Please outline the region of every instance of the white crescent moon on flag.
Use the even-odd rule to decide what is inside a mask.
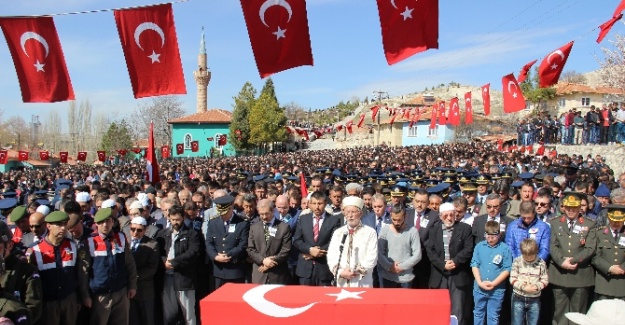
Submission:
[[[514,86],[515,90],[518,90],[518,88],[516,84],[515,85],[514,81],[509,81],[508,84],[508,92],[511,93],[512,93],[511,86]]]
[[[152,30],[158,33],[161,38],[162,42],[161,48],[162,47],[163,47],[165,43],[165,35],[163,31],[157,24],[150,22],[144,22],[137,26],[135,30],[134,35],[135,42],[141,50],[144,50],[141,45],[140,42],[140,37],[143,32],[147,30]]]
[[[398,9],[395,3],[395,0],[391,0],[391,5],[396,9]]]
[[[305,312],[314,306],[318,302],[315,302],[305,306],[297,308],[287,308],[276,304],[265,299],[265,294],[272,290],[282,287],[284,285],[260,285],[249,290],[243,294],[243,300],[249,304],[253,308],[259,312],[271,317],[282,318],[292,317]]]
[[[555,51],[551,53],[550,53],[547,59],[547,61],[550,65],[552,63],[551,61],[551,57],[555,54],[559,55],[560,56],[562,61],[564,61],[565,57],[564,53],[560,50],[559,49]]]
[[[262,22],[265,26],[269,27],[265,21],[265,13],[270,7],[275,6],[280,6],[286,9],[289,15],[287,22],[289,22],[292,16],[292,9],[289,3],[285,0],[266,0],[261,6],[260,8],[259,15]]]
[[[20,40],[21,46],[24,53],[28,56],[29,56],[25,48],[25,44],[27,40],[33,39],[41,43],[44,47],[46,52],[45,57],[47,57],[49,53],[49,47],[47,41],[40,35],[34,32],[26,32],[21,35]]]

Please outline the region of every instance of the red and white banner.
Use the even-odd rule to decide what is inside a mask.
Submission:
[[[195,140],[197,141],[192,141],[191,144],[191,148],[192,152],[198,152],[199,150],[199,141]]]
[[[465,93],[464,97],[465,103],[465,125],[469,125],[473,123],[473,117],[472,98],[472,94],[469,90],[469,92]]]
[[[166,159],[170,157],[170,153],[169,146],[165,146],[167,145],[161,147],[161,157],[164,159]]]
[[[59,152],[60,162],[63,163],[67,163],[68,161],[68,152]]]
[[[513,113],[525,109],[526,103],[520,87],[513,74],[509,74],[509,75],[502,77],[502,81],[503,103],[505,113]]]
[[[240,0],[249,36],[260,76],[264,78],[281,71],[300,66],[313,65],[313,59],[310,40],[305,0],[275,0],[271,1],[263,0]]]
[[[388,64],[392,65],[401,61],[415,54],[431,49],[438,49],[439,11],[438,0],[403,1],[387,0],[377,0],[385,56]]]
[[[459,126],[460,124],[460,115],[459,100],[456,96],[450,100],[450,110],[449,123],[453,126]]]
[[[77,160],[80,161],[85,162],[87,157],[87,152],[85,151],[79,151],[77,154]]]
[[[438,111],[438,124],[440,125],[444,125],[448,123],[447,119],[446,110],[445,101],[441,101],[439,104]]]
[[[97,151],[98,161],[103,162],[107,161],[106,160],[106,152],[104,151]]]
[[[358,128],[361,128],[364,122],[365,117],[365,113],[362,113],[360,116],[359,121],[357,125]]]
[[[154,135],[154,127],[153,122],[151,122],[149,131],[148,146],[146,156],[146,164],[147,180],[155,184],[160,182],[159,166],[157,160],[155,152]]]
[[[49,158],[49,152],[47,151],[41,151],[40,150],[39,155],[40,160],[45,161],[47,161]]]
[[[569,56],[571,50],[574,42],[572,41],[548,54],[542,61],[538,71],[539,79],[539,87],[544,88],[549,87],[557,83]]]
[[[176,154],[178,155],[182,155],[184,152],[184,145],[182,144],[176,144]]]
[[[21,161],[27,161],[29,158],[29,152],[27,151],[20,151],[22,150],[18,151],[18,160]]]
[[[23,17],[18,18],[0,18],[0,25],[6,38],[8,47],[12,57],[19,81],[23,102],[55,102],[71,100],[75,99],[74,93],[55,25],[52,17]]]
[[[172,6],[170,3],[159,5],[128,9],[115,10],[114,15],[132,86],[135,98],[172,94],[186,94],[186,90],[173,15]]]
[[[517,80],[519,84],[525,81],[527,77],[528,73],[530,69],[537,61],[538,60],[534,60],[530,62],[523,66],[519,74],[518,80]]]
[[[0,164],[7,164],[8,160],[8,151],[6,150],[0,150]]]
[[[482,97],[484,109],[484,113],[487,117],[490,113],[490,83],[487,84],[481,87],[482,91]]]

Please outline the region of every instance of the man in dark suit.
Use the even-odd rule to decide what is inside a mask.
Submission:
[[[171,227],[162,231],[158,238],[161,249],[160,255],[165,265],[165,273],[163,297],[164,323],[168,324],[177,318],[178,310],[181,309],[187,325],[196,325],[196,311],[195,286],[198,257],[201,257],[201,235],[185,224],[184,211],[182,206],[175,205],[169,208],[169,219]]]
[[[431,275],[429,281],[430,289],[449,289],[451,301],[451,314],[457,316],[459,325],[468,324],[469,315],[464,315],[467,291],[472,282],[470,264],[473,252],[473,239],[470,226],[461,222],[456,222],[454,206],[450,203],[445,203],[440,206],[440,220],[433,222],[427,230],[428,236],[426,243],[426,251],[431,263]]]
[[[213,274],[215,278],[215,289],[220,288],[224,284],[229,282],[234,283],[245,283],[245,266],[244,262],[247,256],[246,250],[248,241],[250,225],[247,221],[238,216],[233,213],[233,206],[234,198],[229,195],[217,198],[214,200],[219,218],[214,218],[209,221],[206,240],[206,248],[208,256],[213,263]]]
[[[147,236],[146,233],[148,226],[146,219],[142,217],[134,217],[130,223],[129,228],[131,243],[131,250],[137,270],[138,281],[137,282],[137,294],[130,301],[130,311],[129,316],[130,324],[151,325],[155,324],[154,302],[155,296],[155,274],[157,270],[159,262],[159,252],[158,243],[153,239]]]
[[[418,189],[414,195],[412,203],[413,205],[413,209],[406,209],[406,224],[417,229],[420,237],[422,252],[422,260],[412,269],[415,276],[412,285],[413,288],[418,289],[429,289],[429,280],[431,267],[429,259],[425,250],[425,244],[428,234],[427,230],[430,225],[439,219],[438,211],[429,210],[429,195],[426,189]]]
[[[319,191],[316,191],[312,193],[309,203],[309,207],[312,213],[307,213],[300,216],[296,229],[293,244],[300,254],[298,258],[298,263],[296,269],[296,274],[301,285],[324,286],[330,286],[334,275],[330,271],[327,264],[326,254],[334,231],[341,226],[341,218],[325,211],[327,200],[325,194]]]
[[[163,217],[159,219],[154,223],[161,231],[170,227],[169,214],[169,209],[178,202],[171,198],[163,198],[160,204]]]
[[[384,224],[391,224],[390,213],[388,211],[386,202],[384,196],[381,194],[374,194],[371,199],[372,205],[372,211],[364,215],[361,220],[362,224],[376,230],[376,234],[379,235],[381,229]],[[381,286],[382,280],[378,273],[377,265],[373,271],[373,288],[380,288]],[[403,206],[404,202],[401,202],[400,206]]]
[[[258,202],[257,208],[260,221],[250,226],[247,250],[249,257],[253,260],[252,282],[258,284],[289,284],[289,277],[288,259],[291,246],[291,232],[288,224],[274,217],[273,213],[274,209],[273,202],[267,199],[263,199]]]
[[[487,221],[495,221],[499,223],[500,227],[500,233],[503,239],[505,236],[505,232],[508,224],[515,220],[500,213],[501,209],[501,197],[497,194],[489,194],[485,200],[485,204],[481,207],[486,210],[488,214],[480,215],[474,219],[472,227],[472,233],[474,241],[474,246],[481,241],[484,240],[484,230]]]

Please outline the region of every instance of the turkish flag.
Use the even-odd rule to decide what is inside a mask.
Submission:
[[[191,145],[192,152],[198,152],[199,150],[199,141],[193,141],[192,140]]]
[[[497,141],[497,151],[502,151],[503,149],[503,139],[499,138]]]
[[[343,125],[339,125],[338,124],[337,129],[339,132],[342,131],[343,127]]]
[[[601,29],[598,37],[596,41],[597,43],[601,43],[602,41],[609,32],[615,23],[623,17],[623,14],[619,14],[619,15],[612,18],[598,27]]]
[[[305,130],[302,131],[303,136],[306,140],[307,141],[311,140],[310,139],[307,131]]]
[[[225,146],[227,143],[227,135],[223,134],[222,134],[219,139],[218,141],[218,145],[221,146]]]
[[[116,150],[116,151],[119,155],[124,156],[127,154],[127,150],[125,149],[119,149],[121,150]]]
[[[83,151],[79,151],[77,155],[77,160],[80,161],[84,161],[82,162],[86,161],[87,156],[87,152]]]
[[[26,151],[19,151],[18,154],[18,160],[21,161],[27,161],[29,158],[29,153]]]
[[[613,14],[613,17],[616,17],[620,15],[625,8],[625,0],[622,0],[619,4],[615,10]]]
[[[519,150],[520,153],[525,153],[526,149],[524,145],[520,147]]]
[[[161,149],[161,155],[163,159],[165,159],[169,158],[170,154],[169,146],[162,146]]]
[[[557,158],[558,154],[557,155],[557,151],[556,149],[552,149],[550,152],[550,157],[555,158]]]
[[[481,87],[482,91],[482,97],[484,109],[484,113],[487,117],[490,113],[490,83]]]
[[[392,114],[390,122],[391,125],[391,127],[394,122],[398,114]]]
[[[358,128],[361,128],[364,122],[365,117],[365,113],[362,113],[360,116],[359,121],[357,125]]]
[[[515,78],[513,74],[506,75],[502,79],[502,84],[504,112],[509,113],[517,112],[521,110],[525,109],[526,105],[525,100],[518,83]]]
[[[465,102],[465,124],[469,125],[473,123],[473,118],[472,99],[471,95],[472,96],[471,92],[467,92],[464,96]]]
[[[154,130],[153,132],[154,126],[152,121],[150,124],[149,132],[148,145],[146,152],[146,168],[147,180],[155,184],[160,182],[159,166],[157,161],[155,152],[154,135]]]
[[[104,151],[97,151],[98,161],[103,162],[107,161],[106,160],[106,152]]]
[[[306,181],[304,175],[304,173],[300,173],[300,189],[302,197],[307,197],[308,195],[308,193]]]
[[[45,161],[49,159],[49,152],[47,151],[40,151],[39,154],[40,160]]]
[[[354,122],[350,121],[346,124],[346,128],[349,134],[352,134],[353,130],[353,123]]]
[[[397,63],[413,55],[427,50],[433,48],[437,50],[438,46],[439,11],[438,4],[438,0],[430,0],[412,1],[400,0],[399,6],[395,0],[377,0],[384,50],[387,62],[390,65]]]
[[[7,164],[8,160],[8,151],[6,150],[0,150],[0,164]]]
[[[456,96],[450,100],[450,112],[449,123],[454,126],[456,126],[460,125],[460,119],[459,110],[460,112],[459,104],[459,100]]]
[[[445,101],[441,101],[439,104],[438,113],[438,123],[439,125],[443,125],[447,124],[446,111]]]
[[[525,81],[527,77],[527,75],[530,69],[537,61],[538,60],[534,60],[524,65],[521,70],[519,74],[518,80],[517,80],[519,84]]]
[[[403,117],[404,118],[407,120],[411,119],[410,118],[410,108],[404,108]]]
[[[20,85],[23,102],[55,102],[71,100],[75,99],[73,89],[61,46],[52,17],[27,17],[25,18],[0,18],[0,24],[6,39],[15,67]]]
[[[137,154],[141,153],[142,149],[140,148],[132,148],[131,151],[136,154]]]
[[[184,152],[184,145],[182,144],[176,144],[176,154],[178,155],[182,155]]]
[[[528,152],[530,155],[533,154],[533,145],[528,145],[527,150],[528,148]]]
[[[286,129],[287,133],[292,134],[293,134],[293,130],[290,126],[286,126]]]
[[[264,0],[241,0],[241,4],[257,66],[260,76],[264,78],[278,72],[304,65],[313,65],[313,59],[309,34],[306,4],[306,0],[274,0],[270,1]]]
[[[371,108],[372,112],[372,121],[375,125],[376,121],[376,117],[379,111],[380,107],[377,105]]]
[[[435,106],[431,108],[431,113],[430,124],[429,128],[431,129],[435,129],[436,125],[437,113],[438,110],[436,106]]]
[[[60,162],[63,163],[67,163],[68,159],[68,152],[59,152]]]
[[[186,90],[171,4],[158,5],[128,9],[114,10],[115,20],[129,73],[135,98],[173,94],[186,94]]]
[[[544,88],[549,87],[557,83],[572,48],[574,42],[572,41],[548,54],[543,60],[540,65],[538,73],[539,77],[539,87]]]
[[[545,148],[544,144],[540,144],[540,145],[537,150],[536,153],[537,156],[543,156],[545,152]]]
[[[513,152],[517,150],[517,145],[515,145],[517,144],[514,145],[509,149]]]
[[[317,138],[321,138],[323,135],[323,133],[318,130],[314,130],[313,133],[315,134]]]
[[[413,127],[414,123],[418,121],[420,117],[421,113],[419,108],[415,107],[415,112],[414,112],[411,120],[410,121],[409,127]]]

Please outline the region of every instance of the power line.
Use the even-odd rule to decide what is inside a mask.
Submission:
[[[85,14],[116,11],[119,10],[123,10],[140,8],[154,6],[166,4],[174,4],[188,2],[192,0],[176,0],[178,1],[167,2],[147,5],[128,7],[101,9],[82,11],[71,12],[61,13],[57,13],[41,15],[30,15],[8,16],[0,16],[0,18],[17,18],[38,17],[49,17],[70,15]]]

